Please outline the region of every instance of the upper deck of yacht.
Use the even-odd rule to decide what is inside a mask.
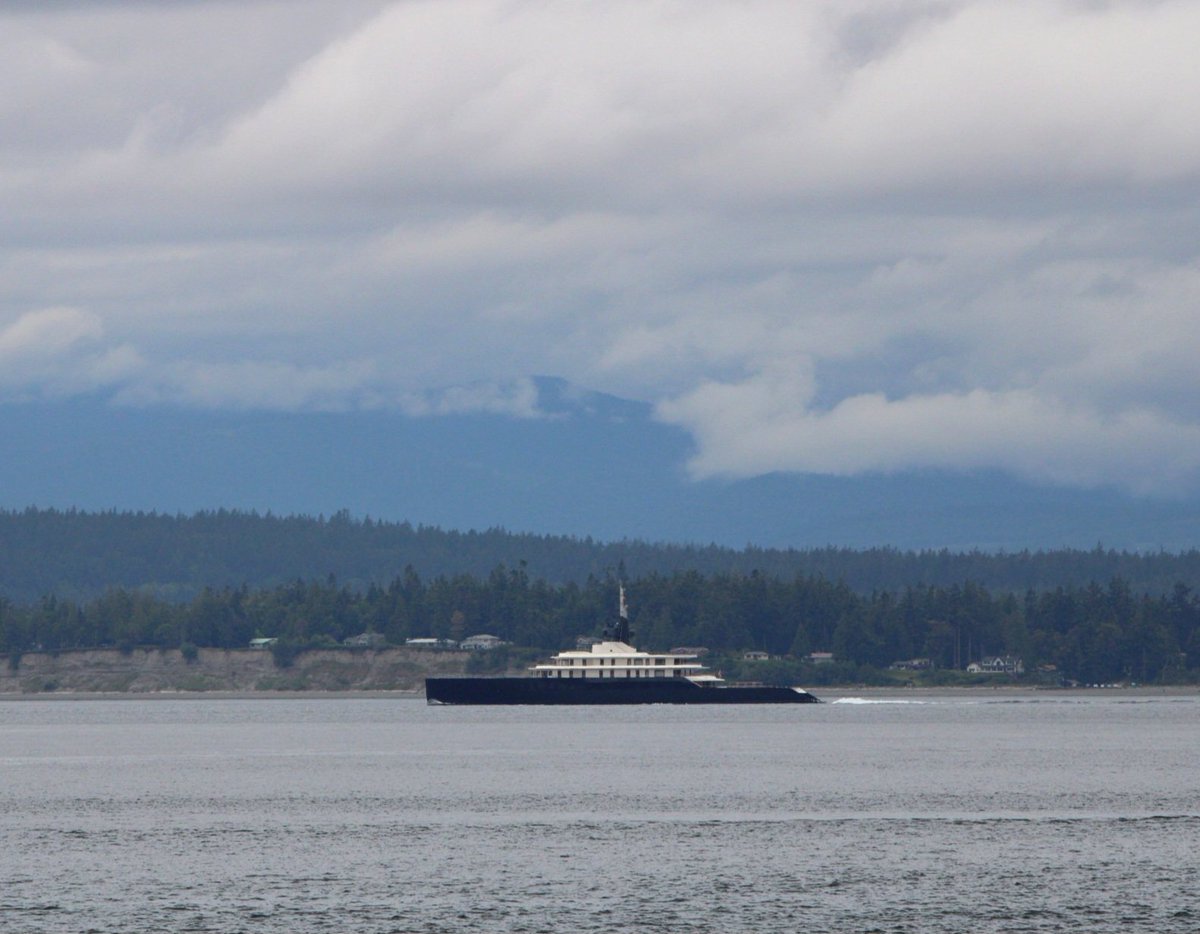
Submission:
[[[628,678],[663,677],[693,677],[704,672],[705,668],[696,660],[697,656],[684,654],[657,654],[641,651],[623,642],[615,641],[601,641],[586,650],[564,651],[539,664],[530,667],[542,677],[575,677]]]

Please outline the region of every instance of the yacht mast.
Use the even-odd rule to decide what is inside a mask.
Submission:
[[[623,583],[619,585],[619,618],[615,630],[612,634],[616,641],[629,644],[632,637],[632,633],[630,629],[624,588]]]

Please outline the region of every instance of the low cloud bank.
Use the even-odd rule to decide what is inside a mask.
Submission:
[[[659,416],[693,432],[696,475],[1000,468],[1037,481],[1169,494],[1194,491],[1200,478],[1200,377],[1191,352],[1200,337],[1200,65],[1191,48],[1200,10],[1187,1],[953,0],[542,3],[529,0],[300,0],[292,5],[112,3],[8,6],[0,18],[0,392],[6,400],[105,391],[120,403],[314,409],[390,406],[425,417],[467,411],[539,415],[529,373],[559,373],[573,382],[657,403]]]

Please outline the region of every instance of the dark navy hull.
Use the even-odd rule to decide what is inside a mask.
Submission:
[[[699,686],[684,678],[658,679],[568,679],[529,677],[466,678],[426,678],[426,697],[429,704],[494,705],[605,705],[664,704],[774,704],[819,703],[816,697],[800,689],[764,686]]]

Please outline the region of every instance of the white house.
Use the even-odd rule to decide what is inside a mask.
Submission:
[[[350,647],[361,648],[379,648],[386,644],[386,638],[382,633],[374,632],[366,632],[343,639],[343,645]]]
[[[928,658],[912,658],[914,659],[898,660],[892,663],[889,668],[895,670],[922,671],[933,669],[932,659]]]
[[[970,673],[991,673],[1019,675],[1024,673],[1023,658],[1007,655],[1003,656],[985,657],[979,662],[969,664],[966,670]]]
[[[491,650],[507,644],[507,643],[496,636],[484,633],[470,636],[464,639],[459,643],[459,647],[464,650],[481,651]]]
[[[415,638],[410,638],[405,640],[405,645],[410,648],[437,649],[449,649],[456,648],[457,644],[453,640],[441,639],[430,637],[419,637]]]

